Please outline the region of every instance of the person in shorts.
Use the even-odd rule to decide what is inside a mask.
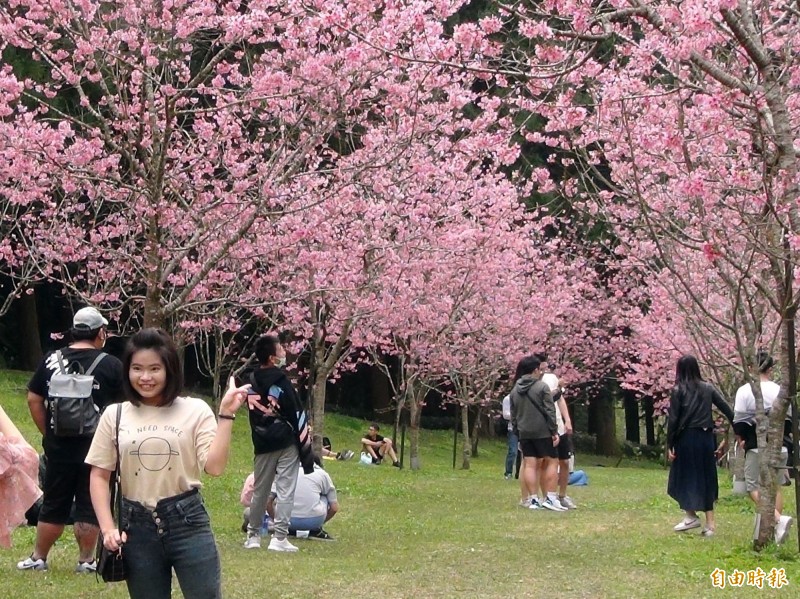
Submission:
[[[559,438],[557,449],[558,457],[554,471],[548,471],[548,496],[554,506],[563,510],[577,508],[576,504],[566,493],[569,478],[570,466],[570,460],[573,455],[572,434],[573,430],[570,415],[560,385],[558,377],[554,374],[546,356],[542,355],[542,381],[546,383],[550,389],[556,408],[556,416]]]
[[[62,534],[73,513],[74,517],[73,532],[79,548],[79,554],[76,572],[89,573],[97,571],[94,557],[99,529],[89,492],[90,465],[84,463],[93,437],[64,437],[55,435],[51,410],[47,398],[50,379],[59,369],[56,352],[50,352],[44,357],[28,384],[27,400],[32,417],[43,436],[43,447],[47,465],[43,489],[44,494],[38,516],[35,545],[30,556],[17,563],[18,570],[48,570],[47,557],[52,547]],[[85,307],[75,313],[71,331],[72,343],[61,351],[65,362],[70,365],[77,363],[87,371],[101,352],[106,340],[108,321],[94,307]],[[93,370],[94,384],[92,400],[101,412],[109,403],[120,400],[122,392],[123,372],[121,361],[112,355],[105,355]]]
[[[399,468],[400,464],[393,446],[392,440],[384,437],[379,434],[380,426],[376,423],[372,423],[369,428],[367,433],[362,440],[362,451],[368,453],[372,460],[373,465],[380,465],[387,455],[392,461],[394,466]]]
[[[550,389],[541,379],[541,360],[537,355],[523,357],[516,368],[516,382],[511,394],[512,425],[518,436],[523,459],[520,481],[522,497],[521,505],[530,509],[546,508],[555,511],[560,511],[548,497],[544,469],[548,461],[557,459],[557,446],[559,442],[555,410]],[[536,495],[541,488],[541,499]]]
[[[760,498],[760,457],[756,432],[756,412],[755,399],[751,385],[747,383],[738,389],[735,398],[733,427],[739,444],[745,451],[745,465],[744,472],[747,492],[757,506]],[[788,450],[782,446],[780,468],[776,477],[775,518],[775,542],[780,545],[788,538],[793,520],[789,515],[782,515],[783,503],[781,485],[788,460]],[[773,358],[766,352],[760,351],[757,356],[758,364],[758,372],[765,414],[769,414],[781,387],[771,379],[775,363]]]

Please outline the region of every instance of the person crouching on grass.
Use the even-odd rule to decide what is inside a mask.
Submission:
[[[130,400],[104,411],[86,459],[91,466],[90,491],[105,547],[112,552],[123,546],[128,571],[127,588],[131,599],[167,599],[171,597],[172,571],[176,574],[184,597],[221,598],[220,558],[206,509],[200,493],[202,472],[219,477],[228,462],[232,425],[236,412],[246,399],[246,387],[235,388],[232,378],[219,406],[219,423],[207,402],[197,398],[181,396],[183,385],[182,366],[173,340],[163,330],[149,328],[136,333],[128,342],[123,362],[125,396]],[[121,410],[119,430],[119,453],[122,501],[119,530],[113,519],[110,507],[109,481],[117,461],[116,432],[117,410]]]

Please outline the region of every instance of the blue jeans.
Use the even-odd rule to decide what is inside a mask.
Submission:
[[[121,526],[128,534],[123,549],[129,574],[127,585],[131,599],[167,599],[171,598],[172,570],[174,570],[184,597],[192,599],[221,599],[220,559],[211,528],[208,514],[198,491],[194,490],[186,493],[159,501],[154,511],[140,504],[123,498],[121,518]]]
[[[518,436],[510,430],[508,432],[508,450],[505,462],[505,475],[510,477],[513,473],[514,467],[518,449]]]
[[[291,517],[289,529],[290,533],[295,533],[299,530],[317,530],[321,529],[325,521],[325,516],[320,516],[318,517],[306,517],[302,518],[298,517]]]

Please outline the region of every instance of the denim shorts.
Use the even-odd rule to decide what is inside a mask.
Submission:
[[[139,503],[122,498],[121,527],[127,534],[127,540],[123,547],[123,552],[129,572],[127,583],[130,599],[167,599],[171,598],[172,574],[174,570],[184,597],[195,599],[221,599],[221,583],[219,554],[210,525],[210,520],[198,489],[159,501],[154,511]]]
[[[325,521],[325,516],[324,516],[312,517],[291,517],[289,528],[290,534],[296,534],[296,532],[301,530],[308,531],[321,530]]]

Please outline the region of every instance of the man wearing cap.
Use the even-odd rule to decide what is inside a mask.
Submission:
[[[51,548],[62,534],[74,501],[75,505],[74,534],[79,547],[79,559],[75,572],[86,573],[95,571],[94,553],[99,530],[89,494],[89,466],[84,462],[92,440],[92,436],[55,436],[53,426],[51,408],[47,399],[50,380],[55,373],[60,371],[57,351],[46,354],[28,384],[27,402],[33,419],[43,436],[42,444],[48,467],[45,474],[44,493],[37,526],[35,546],[30,556],[17,564],[18,570],[48,570],[47,558]],[[97,362],[91,373],[94,377],[92,400],[101,412],[108,404],[121,399],[122,364],[116,357],[104,354],[101,350],[106,342],[108,321],[94,307],[85,307],[75,313],[71,330],[72,343],[66,348],[61,349],[62,365],[71,372],[79,371],[85,373]]]
[[[735,398],[733,428],[739,444],[745,451],[745,471],[746,491],[757,506],[760,498],[760,460],[756,429],[756,402],[752,387],[748,382],[738,389]],[[780,386],[771,379],[775,361],[766,351],[759,351],[757,355],[759,381],[762,396],[764,413],[768,415],[780,391]],[[782,544],[788,538],[793,520],[789,515],[782,515],[783,499],[781,489],[777,486],[775,498],[775,539],[777,544]],[[785,447],[782,448],[780,467],[786,468],[788,453]],[[783,480],[783,470],[778,475],[779,482]]]

